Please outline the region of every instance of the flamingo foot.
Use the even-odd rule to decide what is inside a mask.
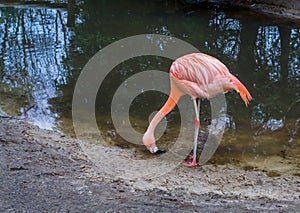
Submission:
[[[190,167],[194,167],[198,165],[197,164],[196,161],[191,161],[193,162],[188,163],[190,162],[182,162],[182,165]]]

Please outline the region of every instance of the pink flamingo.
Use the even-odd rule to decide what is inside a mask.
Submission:
[[[236,90],[240,95],[246,106],[248,106],[249,102],[252,98],[250,94],[243,84],[234,76],[229,71],[225,65],[217,59],[206,54],[200,53],[193,53],[181,57],[175,60],[172,64],[169,71],[171,88],[168,100],[155,116],[154,116],[147,129],[143,137],[143,143],[151,153],[160,154],[166,152],[163,150],[159,150],[155,142],[154,132],[156,127],[163,117],[164,117],[175,107],[181,96],[186,94],[190,95],[193,101],[195,110],[195,124],[194,147],[192,158],[194,160],[190,163],[183,163],[187,166],[196,166],[196,156],[197,140],[200,123],[199,118],[200,104],[200,100],[196,101],[197,98],[205,98],[209,99],[214,97],[221,93],[225,93],[230,90]]]

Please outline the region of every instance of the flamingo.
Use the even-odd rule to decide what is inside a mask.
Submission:
[[[252,98],[245,86],[233,75],[229,71],[227,67],[220,61],[214,57],[203,53],[193,53],[191,54],[185,55],[175,60],[172,64],[169,71],[170,79],[170,85],[171,87],[169,96],[166,102],[160,110],[156,114],[151,121],[146,131],[143,136],[143,143],[150,152],[154,154],[161,154],[167,152],[164,150],[160,150],[156,145],[154,134],[155,129],[158,124],[176,105],[181,97],[186,94],[192,97],[195,113],[195,125],[194,144],[193,155],[190,157],[193,159],[191,163],[182,163],[186,166],[197,166],[196,159],[197,140],[200,124],[199,118],[200,108],[200,98],[210,99],[222,93],[226,93],[230,90],[236,90],[247,107]]]

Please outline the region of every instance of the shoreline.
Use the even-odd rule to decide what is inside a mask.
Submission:
[[[63,134],[48,130],[42,130],[23,121],[8,117],[0,117],[0,162],[1,173],[0,212],[23,211],[37,212],[44,211],[110,211],[138,212],[142,209],[147,212],[175,211],[179,212],[192,211],[206,211],[210,212],[225,209],[232,211],[295,211],[300,208],[299,200],[300,196],[300,176],[283,175],[278,177],[268,177],[264,172],[256,171],[245,171],[229,165],[223,166],[206,165],[201,167],[191,168],[179,166],[168,173],[153,179],[115,177],[113,166],[110,174],[105,171],[90,161],[80,147],[81,142]],[[120,148],[112,148],[115,157],[123,154]]]

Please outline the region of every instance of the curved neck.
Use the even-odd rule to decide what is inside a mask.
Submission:
[[[153,118],[150,123],[146,132],[149,134],[154,135],[155,128],[162,119],[164,117],[175,107],[183,93],[175,86],[173,81],[171,81],[171,89],[170,94],[168,99],[164,105],[159,111]]]

